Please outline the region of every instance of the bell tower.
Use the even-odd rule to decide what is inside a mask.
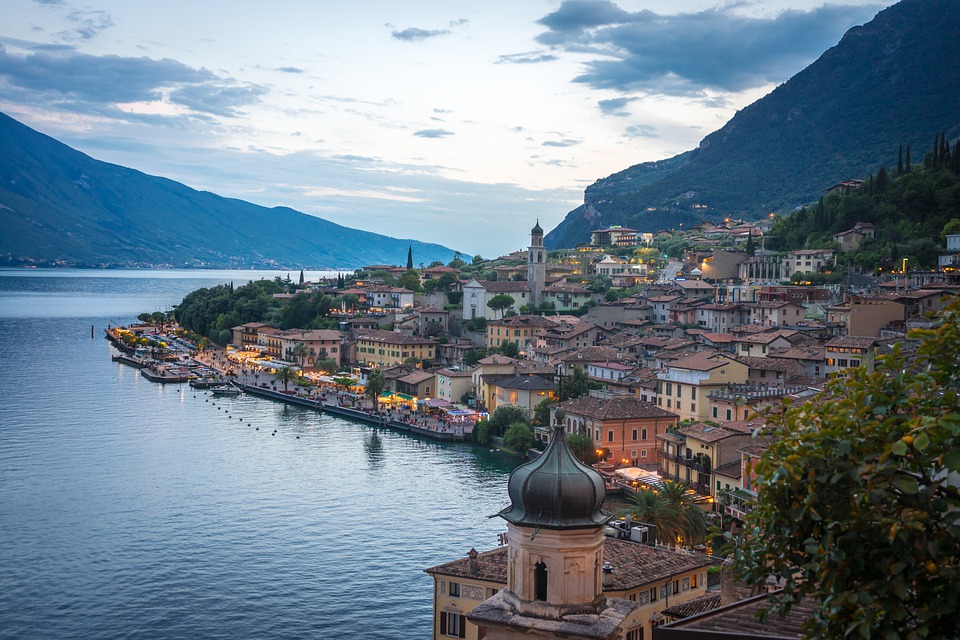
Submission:
[[[507,484],[511,504],[498,514],[508,523],[507,587],[471,611],[467,618],[484,629],[488,640],[502,640],[561,637],[568,638],[614,638],[619,636],[622,622],[637,605],[627,600],[607,598],[603,593],[604,524],[613,516],[601,508],[605,495],[604,481],[599,473],[577,460],[566,441],[562,411],[558,409],[550,444],[539,458],[516,468]]]
[[[539,306],[543,301],[543,291],[545,283],[546,263],[546,250],[543,244],[543,231],[538,220],[531,232],[530,245],[528,251],[527,280],[531,297],[530,302],[532,306]]]

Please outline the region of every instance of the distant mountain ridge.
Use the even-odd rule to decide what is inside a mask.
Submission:
[[[619,224],[646,232],[733,215],[754,219],[772,211],[786,211],[815,200],[828,187],[843,179],[864,177],[880,167],[896,165],[898,144],[911,144],[916,162],[941,131],[952,141],[960,135],[960,39],[954,34],[960,21],[960,0],[905,0],[880,12],[870,23],[850,29],[836,46],[768,95],[738,112],[724,127],[705,137],[697,149],[660,162],[636,165],[598,181],[585,190],[584,202],[544,237],[548,248],[570,247],[589,240],[589,230]]]
[[[410,245],[417,262],[451,261],[455,251],[436,244],[390,237],[343,226],[284,207],[269,208],[196,190],[174,181],[93,159],[0,113],[0,261],[10,264],[30,263],[69,266],[116,267],[305,268],[320,269],[353,268],[369,264],[405,264]]]

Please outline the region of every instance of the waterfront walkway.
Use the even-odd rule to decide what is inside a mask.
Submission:
[[[272,375],[243,367],[227,359],[223,351],[218,349],[208,349],[195,355],[194,360],[216,371],[226,379],[231,380],[248,394],[330,413],[362,421],[377,426],[414,433],[430,438],[449,441],[461,441],[469,437],[462,428],[427,414],[411,410],[407,407],[399,408],[381,406],[374,410],[372,399],[359,398],[330,386],[324,388],[299,386],[288,383],[286,387]]]

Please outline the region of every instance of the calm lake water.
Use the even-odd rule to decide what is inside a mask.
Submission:
[[[429,638],[433,587],[423,568],[462,557],[470,548],[491,549],[504,525],[500,518],[487,519],[507,503],[506,480],[516,460],[469,444],[441,444],[255,398],[213,399],[184,385],[158,385],[141,378],[138,371],[112,362],[103,330],[108,324],[127,324],[143,311],[167,310],[194,288],[288,274],[271,272],[0,270],[0,548],[0,638],[231,638]]]

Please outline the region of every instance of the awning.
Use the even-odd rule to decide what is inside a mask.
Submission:
[[[433,398],[424,401],[420,401],[420,404],[433,408],[447,407],[452,406],[452,403],[444,399],[437,398]]]
[[[388,398],[394,395],[394,392],[390,391],[384,391],[380,393],[380,397],[383,398]]]
[[[396,393],[396,396],[401,399],[409,401],[409,400],[413,400],[413,396],[408,395],[400,393]]]

